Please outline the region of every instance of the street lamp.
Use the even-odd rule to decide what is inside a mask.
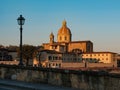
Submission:
[[[23,66],[21,65],[23,65],[22,56],[22,29],[23,31],[22,25],[24,25],[25,20],[24,16],[23,18],[21,14],[19,18],[18,16],[17,23],[18,21],[18,25],[20,25],[20,60],[19,65]]]

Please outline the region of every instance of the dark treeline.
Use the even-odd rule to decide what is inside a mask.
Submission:
[[[24,61],[26,64],[27,66],[29,61],[29,60],[34,58],[35,57],[36,57],[37,52],[40,52],[38,51],[43,50],[43,46],[36,46],[25,44],[22,46],[22,53]],[[20,50],[19,46],[12,45],[6,46],[0,45],[0,49],[3,48],[7,49],[9,52],[16,52],[18,55],[19,58],[20,54]]]

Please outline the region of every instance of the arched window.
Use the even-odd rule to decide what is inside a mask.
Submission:
[[[56,55],[55,60],[58,60],[58,57]]]
[[[60,35],[60,40],[62,40],[62,37]]]
[[[49,67],[51,67],[51,64],[49,64]]]
[[[63,58],[59,57],[59,61],[60,60]]]
[[[52,57],[51,56],[47,57],[50,59],[48,60],[52,60]]]
[[[61,64],[59,64],[59,67],[61,67]]]
[[[67,40],[67,37],[65,35],[64,40]]]
[[[53,65],[54,66],[55,66],[54,62]]]
[[[57,62],[56,65],[57,66],[58,66]]]

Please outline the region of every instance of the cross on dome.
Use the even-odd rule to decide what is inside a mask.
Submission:
[[[66,26],[67,23],[65,19],[64,19],[62,23],[64,25],[62,26]]]

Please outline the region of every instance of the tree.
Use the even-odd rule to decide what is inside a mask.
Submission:
[[[45,48],[42,46],[37,46],[33,54],[33,58],[37,58],[39,60],[38,65],[39,66],[41,67],[40,56],[39,52]]]
[[[45,48],[42,46],[37,46],[35,49],[34,54],[33,52],[33,57],[37,57],[36,56],[38,53],[39,52]]]
[[[0,48],[4,48],[4,46],[2,45],[0,45]]]
[[[35,50],[36,47],[32,45],[23,45],[22,48],[22,52],[23,58],[25,61],[27,67],[29,64],[29,60],[32,59],[33,59],[33,54]],[[20,55],[20,50],[18,48],[18,55]]]
[[[6,47],[9,51],[17,51],[19,47],[18,46],[10,45]]]

